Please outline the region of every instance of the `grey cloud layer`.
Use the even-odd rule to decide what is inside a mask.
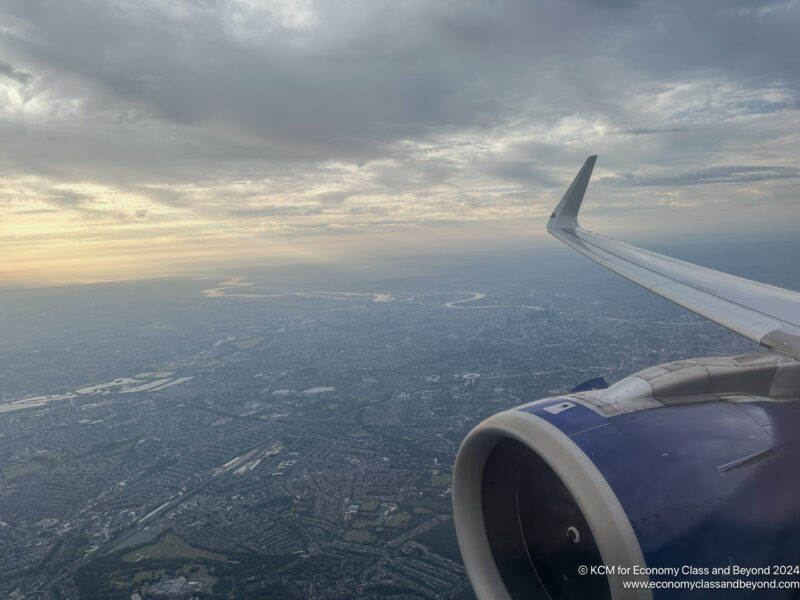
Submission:
[[[318,205],[357,211],[375,203],[358,204],[358,194],[417,195],[421,206],[453,211],[452,205],[476,206],[487,200],[478,190],[522,186],[533,195],[558,188],[587,153],[601,152],[607,183],[624,182],[626,170],[638,170],[626,180],[660,186],[798,177],[788,151],[797,149],[800,84],[800,5],[795,1],[622,1],[462,2],[456,3],[365,1],[272,2],[264,9],[246,1],[161,2],[8,0],[0,9],[5,26],[0,32],[0,72],[21,98],[15,111],[0,113],[0,168],[6,173],[103,182],[131,189],[144,182],[162,186],[152,198],[243,218],[320,216],[323,210],[305,206],[311,194]],[[243,180],[258,181],[255,192],[234,192],[218,207],[208,195],[165,188],[212,181],[216,190]],[[276,204],[270,196],[298,194],[297,208]],[[511,200],[517,189],[488,196]]]

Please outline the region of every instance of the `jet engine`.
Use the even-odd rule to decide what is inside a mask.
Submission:
[[[747,597],[800,598],[800,589],[778,588],[784,582],[799,581],[800,549],[800,362],[780,353],[766,352],[747,356],[685,360],[646,369],[603,390],[589,391],[536,401],[492,416],[470,432],[458,452],[453,479],[454,520],[463,560],[477,597],[482,600],[529,599],[587,599]],[[715,581],[748,581],[753,589],[715,588]]]

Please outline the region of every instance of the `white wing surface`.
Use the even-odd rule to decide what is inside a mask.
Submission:
[[[607,268],[669,300],[771,349],[800,359],[800,293],[752,281],[645,250],[580,228],[577,217],[597,157],[590,155],[548,221],[548,232],[569,246]]]

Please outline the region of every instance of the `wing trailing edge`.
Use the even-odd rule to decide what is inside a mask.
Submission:
[[[577,216],[597,157],[590,155],[550,217],[547,228],[549,233],[567,245],[610,270],[667,299],[770,349],[800,359],[800,293],[734,276],[639,248],[583,229],[578,224]]]

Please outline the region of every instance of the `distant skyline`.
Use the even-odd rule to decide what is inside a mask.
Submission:
[[[397,253],[492,249],[545,241],[545,219],[588,154],[600,155],[587,198],[585,225],[624,237],[690,238],[706,231],[715,236],[787,235],[799,230],[800,172],[800,1],[636,1],[544,0],[540,2],[448,2],[207,0],[203,2],[6,0],[0,12],[0,285],[120,279],[225,270],[240,265],[356,260]]]

